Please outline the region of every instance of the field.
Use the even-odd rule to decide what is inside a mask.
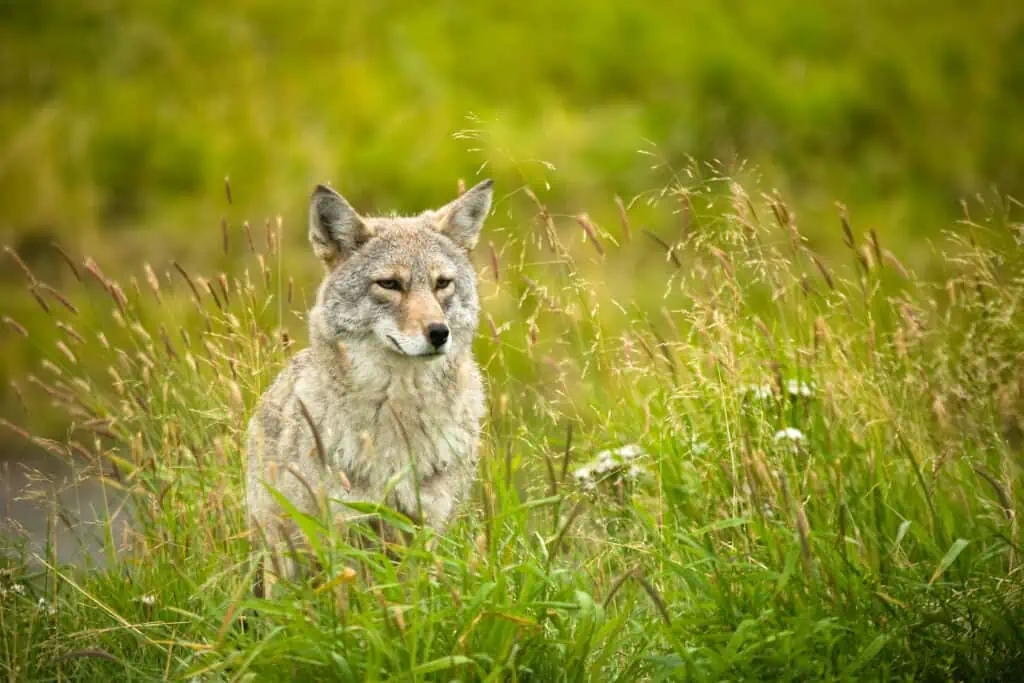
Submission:
[[[1024,666],[1021,500],[1024,456],[1024,162],[1024,4],[998,0],[618,3],[604,0],[402,3],[289,3],[243,0],[191,6],[170,0],[0,3],[0,509],[20,495],[36,498],[48,519],[34,538],[0,534],[0,674],[10,680],[434,680],[495,681],[830,680],[1017,681]],[[269,600],[254,600],[242,485],[243,431],[256,399],[306,336],[304,317],[322,269],[306,245],[305,203],[315,183],[330,182],[364,212],[422,211],[487,175],[496,181],[496,204],[475,254],[483,311],[475,352],[487,378],[489,403],[478,487],[451,532],[437,539],[384,508],[366,510],[413,534],[409,544],[382,549],[324,519],[300,519],[324,573]],[[45,472],[43,456],[78,467],[69,481]],[[12,473],[30,480],[31,492],[11,492]],[[100,523],[78,516],[78,495]]]
[[[239,205],[256,228],[280,213],[293,228],[312,184],[329,180],[360,206],[411,211],[447,195],[456,177],[472,177],[483,163],[502,188],[551,185],[544,200],[572,214],[585,209],[599,222],[615,221],[614,195],[630,198],[668,181],[650,173],[652,151],[674,168],[716,159],[736,176],[745,162],[759,168],[766,189],[778,187],[798,210],[805,235],[815,248],[837,260],[844,246],[833,224],[835,199],[853,206],[859,226],[881,229],[910,266],[931,280],[941,275],[926,242],[961,216],[959,201],[979,193],[1020,193],[1024,127],[1015,124],[1024,103],[1024,9],[1004,0],[910,2],[827,0],[643,3],[579,0],[551,3],[437,2],[413,8],[395,2],[287,4],[265,0],[230,0],[187,12],[175,1],[0,2],[0,243],[12,245],[35,270],[52,278],[66,276],[50,242],[94,256],[120,277],[122,264],[177,260],[210,270],[227,268],[223,256],[196,237],[223,212],[221,184],[230,175]],[[0,408],[7,413],[18,405],[7,380],[25,373],[38,356],[0,337]],[[0,270],[0,292],[15,294],[25,291],[15,268]],[[24,296],[10,296],[11,315],[22,320],[38,312]],[[301,246],[301,230],[286,230],[291,246]]]
[[[88,529],[106,544],[108,563],[89,572],[57,564],[54,547],[33,560],[9,552],[0,601],[0,664],[11,680],[379,680],[396,676],[404,680],[1014,680],[1024,664],[1019,488],[1024,391],[1021,250],[991,247],[1024,240],[1021,224],[1004,220],[1015,205],[979,206],[942,242],[947,279],[936,286],[917,279],[874,231],[863,232],[840,212],[834,228],[849,245],[847,264],[828,263],[810,249],[785,201],[696,165],[678,172],[679,181],[622,210],[620,222],[600,226],[585,216],[555,216],[528,187],[499,203],[477,258],[486,313],[476,351],[489,379],[490,406],[479,487],[453,531],[438,539],[390,511],[366,509],[414,535],[383,553],[321,519],[298,517],[325,575],[264,601],[252,598],[241,490],[242,436],[248,409],[300,339],[311,266],[300,279],[280,267],[282,235],[231,227],[206,233],[209,244],[239,254],[244,268],[205,276],[180,263],[164,274],[142,265],[126,284],[104,275],[101,263],[69,253],[73,287],[62,292],[34,283],[62,340],[50,349],[32,388],[63,409],[74,425],[66,441],[25,436],[62,457],[80,459],[131,502],[138,524],[116,536],[111,526]],[[611,288],[622,271],[657,273],[657,290]],[[678,225],[673,234],[650,232],[636,218]],[[52,524],[77,524],[58,509]]]

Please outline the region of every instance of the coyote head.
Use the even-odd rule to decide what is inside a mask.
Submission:
[[[309,213],[309,238],[314,251],[328,270],[310,314],[311,335],[326,342],[352,344],[370,344],[387,353],[409,358],[429,358],[469,349],[476,328],[479,309],[475,276],[468,254],[475,245],[491,204],[493,182],[487,179],[443,207],[412,217],[365,217],[358,214],[341,195],[326,186],[317,186],[311,197]]]

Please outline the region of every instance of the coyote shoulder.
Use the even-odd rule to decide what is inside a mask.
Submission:
[[[309,314],[309,347],[296,354],[259,401],[248,427],[247,505],[256,540],[265,542],[275,559],[264,566],[272,574],[295,575],[295,563],[284,556],[301,536],[267,489],[268,484],[303,513],[318,515],[326,503],[333,518],[352,516],[353,511],[336,501],[366,501],[386,504],[426,525],[442,531],[470,487],[476,470],[478,437],[485,404],[483,383],[471,351],[479,314],[475,275],[469,258],[491,204],[490,180],[480,183],[442,208],[411,217],[361,217],[340,194],[322,185],[312,193],[309,211],[309,241],[327,270]]]

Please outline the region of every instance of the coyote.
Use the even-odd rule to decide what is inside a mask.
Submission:
[[[342,502],[366,501],[385,504],[417,521],[442,532],[460,499],[467,494],[476,471],[478,439],[485,406],[484,385],[471,348],[480,313],[474,272],[469,257],[491,205],[493,182],[487,179],[441,208],[412,217],[361,217],[339,193],[321,184],[312,193],[309,210],[309,242],[327,270],[309,314],[309,346],[295,355],[260,400],[248,425],[247,506],[256,541],[265,543],[272,561],[264,561],[263,593],[280,577],[295,578],[298,565],[288,554],[301,535],[266,487],[271,486],[303,513],[343,520],[356,514]]]

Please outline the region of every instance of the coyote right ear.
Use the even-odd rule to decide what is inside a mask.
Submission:
[[[341,195],[325,185],[317,185],[311,197],[309,211],[309,239],[315,253],[329,269],[348,256],[372,237],[372,230]]]

